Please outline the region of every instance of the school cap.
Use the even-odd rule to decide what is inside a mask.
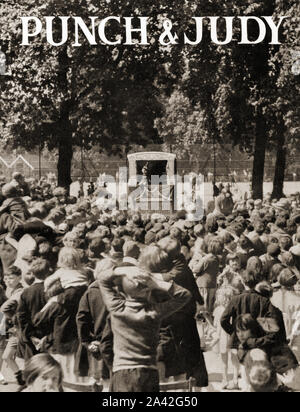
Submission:
[[[2,192],[3,196],[7,197],[16,196],[17,194],[17,189],[13,184],[9,183],[6,183],[2,188]]]
[[[149,245],[153,242],[155,242],[156,235],[155,234],[153,231],[148,231],[145,236],[145,245]]]
[[[131,257],[138,257],[140,252],[140,250],[136,242],[132,241],[126,241],[123,246],[123,250],[124,256]]]
[[[289,199],[285,198],[281,198],[278,203],[283,207],[288,208],[290,206],[290,202]]]
[[[282,264],[287,266],[291,266],[290,262],[294,263],[294,257],[290,251],[286,251],[280,254],[279,260],[283,263]]]
[[[196,224],[198,225],[194,226],[194,233],[203,234],[205,233],[205,229],[203,225],[201,224]]]
[[[161,214],[160,213],[158,220],[159,218],[159,222],[162,223],[163,223],[167,221],[167,217],[165,215]]]
[[[227,230],[232,234],[235,236],[240,236],[243,232],[244,231],[244,227],[242,223],[240,223],[236,222],[238,223],[233,223],[227,227]]]
[[[13,180],[14,179],[19,179],[17,178],[23,177],[22,173],[18,172],[14,172],[12,175]]]
[[[176,220],[183,219],[185,219],[186,213],[186,211],[184,210],[179,210],[181,211],[177,211],[176,216]]]
[[[276,225],[280,227],[281,226],[285,227],[287,222],[286,223],[286,219],[282,216],[280,216],[276,219],[275,224]]]
[[[53,192],[53,196],[57,197],[58,196],[65,196],[66,194],[66,189],[62,187],[58,187],[54,189]]]
[[[260,272],[262,269],[262,263],[260,259],[256,256],[253,256],[249,258],[247,262],[247,266],[246,270],[249,271]]]
[[[146,224],[145,229],[147,231],[151,230],[152,226],[153,226],[151,222],[150,222]]]
[[[228,224],[232,223],[235,219],[235,215],[231,214],[226,217],[226,221]]]
[[[58,227],[58,231],[62,233],[67,233],[69,229],[69,227],[67,223],[61,223]]]
[[[185,229],[185,222],[184,220],[180,220],[176,222],[171,226],[179,229],[182,231],[186,230]]]
[[[157,233],[160,231],[164,229],[164,228],[163,224],[159,223],[155,223],[155,224],[151,230],[152,232]]]
[[[190,220],[186,220],[184,224],[184,227],[187,229],[191,229],[195,226],[195,222]]]
[[[156,221],[165,217],[164,215],[157,213],[153,213],[151,216],[151,221]]]

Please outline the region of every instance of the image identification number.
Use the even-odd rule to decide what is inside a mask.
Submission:
[[[198,401],[197,397],[181,396],[175,397],[169,396],[161,398],[157,397],[147,397],[146,400],[147,398],[146,406],[151,407],[158,406],[173,407],[171,406],[187,407],[191,406],[192,407],[196,407]]]

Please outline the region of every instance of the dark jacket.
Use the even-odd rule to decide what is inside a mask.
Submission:
[[[191,294],[192,298],[180,311],[194,316],[196,311],[196,301],[202,306],[204,302],[202,297],[197,286],[196,281],[191,270],[188,265],[184,256],[181,253],[178,258],[173,261],[173,265],[172,270],[167,273],[162,274],[163,278],[165,282],[174,281],[178,285],[188,290]]]
[[[46,336],[52,334],[53,336],[53,343],[52,348],[53,352],[62,355],[75,353],[78,349],[78,337],[77,332],[76,317],[80,300],[87,288],[83,286],[81,287],[74,287],[66,289],[63,293],[59,295],[58,303],[53,303],[46,311],[38,313],[34,318],[33,322],[33,326],[42,330],[45,337]]]
[[[250,349],[258,348],[264,351],[267,355],[269,360],[278,374],[284,374],[289,370],[294,369],[298,367],[298,361],[295,355],[288,345],[286,341],[284,341],[284,335],[277,337],[276,342],[272,337],[270,338],[262,328],[260,333],[258,333],[256,337],[249,338],[244,342],[240,346],[238,352],[238,357],[241,363],[243,363],[245,358]],[[277,323],[282,327],[283,322],[283,317],[282,313],[278,308],[274,308],[277,315]]]
[[[225,332],[231,335],[230,342],[230,348],[238,348],[239,344],[235,330],[235,322],[238,316],[245,314],[250,314],[255,319],[269,317],[275,319],[279,328],[279,332],[275,333],[269,333],[263,337],[258,338],[256,342],[252,342],[253,347],[260,347],[281,342],[286,342],[286,332],[282,316],[272,304],[269,298],[263,296],[254,290],[250,290],[236,296],[234,296],[222,315],[221,321],[221,325]]]
[[[24,290],[20,298],[19,305],[17,311],[17,316],[18,324],[20,331],[20,336],[18,350],[19,355],[26,360],[30,359],[34,355],[38,353],[33,344],[31,340],[32,337],[42,338],[43,334],[39,330],[33,326],[33,319],[38,312],[46,305],[46,299],[44,291],[44,283],[40,282],[32,285]]]
[[[281,263],[279,259],[271,256],[268,253],[261,256],[260,257],[263,267],[263,272],[265,279],[270,280],[270,276],[272,268],[275,264],[279,264]]]
[[[80,344],[76,357],[76,369],[80,377],[81,376],[88,376],[89,366],[89,359],[88,346],[93,341],[101,342],[103,330],[106,324],[106,320],[108,313],[104,304],[101,293],[98,281],[92,283],[88,289],[81,298],[76,318],[79,342]]]
[[[6,297],[4,288],[0,285],[0,307],[1,307],[3,303],[7,300],[7,297]]]
[[[109,314],[106,319],[106,323],[103,331],[100,343],[100,350],[101,356],[106,367],[110,372],[111,374],[113,363],[113,359],[114,355],[113,350],[113,331],[112,333],[110,314]]]
[[[114,336],[114,355],[113,368],[117,370],[121,369],[125,366],[129,369],[142,365],[146,367],[151,366],[156,364],[156,349],[159,339],[159,330],[162,319],[168,317],[178,309],[186,304],[191,297],[190,293],[186,290],[173,283],[169,285],[165,284],[165,291],[169,297],[167,301],[161,303],[147,302],[131,299],[126,299],[114,290],[114,275],[112,270],[102,273],[102,277],[99,280],[103,299],[111,315],[111,323]]]
[[[188,266],[183,255],[180,255],[173,263],[173,269],[169,272],[163,275],[164,281],[173,281],[180,286],[188,290],[192,294],[192,299],[186,305],[170,316],[162,321],[160,332],[160,337],[158,349],[158,361],[162,361],[165,363],[166,377],[177,375],[184,373],[195,378],[197,382],[197,386],[204,387],[208,385],[208,377],[204,359],[200,348],[201,346],[195,319],[194,318],[196,310],[196,302],[203,306],[203,299],[199,292],[195,279],[192,272]]]
[[[159,344],[157,352],[157,360],[165,363],[165,371],[166,377],[179,375],[185,373],[187,378],[192,377],[196,380],[196,385],[200,387],[204,387],[208,386],[208,376],[204,358],[201,348],[201,343],[197,329],[196,320],[192,317],[177,312],[171,317],[164,320],[161,326]]]
[[[260,256],[266,253],[267,249],[265,245],[262,241],[259,235],[256,231],[253,231],[248,234],[248,237],[252,243],[255,251],[255,255],[258,256]]]
[[[31,215],[28,211],[26,204],[22,198],[16,197],[14,198],[10,198],[5,200],[2,205],[0,209],[0,214],[5,213],[7,213],[14,217],[21,220],[22,221],[26,221],[26,219],[30,218]]]
[[[209,288],[216,288],[217,277],[220,272],[220,263],[218,257],[210,253],[202,258],[199,262],[199,264],[194,266],[194,270],[196,278],[196,282],[198,287]]]
[[[245,270],[247,266],[247,263],[250,257],[255,256],[255,252],[254,249],[248,250],[239,249],[236,251],[236,255],[238,256],[240,262],[240,266],[242,270]]]

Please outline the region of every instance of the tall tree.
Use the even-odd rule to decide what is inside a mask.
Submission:
[[[187,53],[189,72],[185,84],[187,92],[194,104],[200,103],[200,108],[204,110],[209,134],[213,141],[229,142],[253,153],[253,160],[252,187],[255,198],[261,198],[263,194],[264,171],[265,155],[269,134],[268,120],[265,115],[270,101],[270,93],[275,85],[274,79],[270,76],[269,57],[276,52],[276,47],[269,45],[270,38],[269,34],[264,41],[255,45],[239,45],[241,31],[237,26],[234,30],[234,41],[225,46],[212,44],[206,33],[200,47],[188,48]],[[270,0],[262,2],[244,1],[229,1],[225,3],[221,0],[213,2],[202,3],[197,6],[196,15],[221,16],[266,16],[274,14],[275,0]],[[248,25],[248,39],[254,41],[258,38],[258,29],[256,21]],[[220,22],[219,27],[219,41],[225,39],[225,24]],[[195,29],[193,25],[190,29],[190,37],[195,39]]]
[[[205,118],[202,114],[201,109],[192,105],[189,99],[182,91],[179,86],[170,96],[162,96],[162,103],[164,110],[164,115],[156,120],[155,124],[159,134],[165,144],[166,147],[177,155],[179,159],[187,158],[192,162],[199,160],[199,154],[195,151],[195,147],[203,145],[208,141],[207,130],[203,122]]]
[[[175,81],[181,69],[179,59],[172,59],[170,51],[157,46],[159,31],[159,17],[166,10],[171,11],[167,0],[157,4],[149,5],[147,1],[135,1],[75,0],[71,2],[63,2],[59,0],[25,0],[17,6],[14,1],[3,0],[0,5],[0,37],[9,59],[12,78],[2,85],[3,91],[0,98],[0,105],[5,115],[2,126],[5,130],[3,134],[8,142],[14,147],[22,147],[26,149],[47,146],[49,150],[58,150],[58,184],[67,187],[71,181],[71,164],[74,146],[79,146],[89,150],[96,144],[109,153],[123,153],[123,147],[134,143],[145,144],[159,141],[153,120],[161,115],[161,107],[157,98],[161,87],[168,89]],[[43,37],[38,36],[27,46],[21,46],[21,16],[35,16],[43,20],[44,16],[79,16],[85,18],[86,25],[90,24],[89,16],[97,16],[101,19],[110,16],[148,16],[151,23],[148,30],[149,45],[145,46],[123,45],[114,46],[103,44],[91,46],[82,34],[81,39],[82,47],[72,47],[70,43],[57,47],[50,46]],[[112,40],[125,35],[125,27],[112,23],[107,30],[107,37]],[[61,41],[61,22],[56,18],[54,26],[54,41]],[[180,2],[175,0],[176,7],[172,17],[179,20]],[[70,38],[74,39],[74,27],[70,18],[69,31]],[[140,34],[132,34],[135,40],[140,39]],[[133,25],[138,27],[139,21],[134,20]]]
[[[276,80],[276,87],[272,94],[274,100],[270,108],[273,115],[269,114],[273,120],[271,131],[276,147],[276,158],[272,197],[275,198],[281,198],[284,194],[283,190],[285,175],[287,155],[293,153],[298,144],[299,148],[300,130],[299,96],[300,94],[300,70],[295,67],[300,64],[300,39],[297,31],[299,26],[300,5],[298,1],[292,0],[286,1],[276,0],[276,14],[286,15],[290,18],[283,23],[283,36],[284,40],[278,51],[270,60],[272,69],[272,73]]]

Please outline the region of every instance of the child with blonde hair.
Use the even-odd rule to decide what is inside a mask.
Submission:
[[[275,370],[271,363],[269,361],[265,352],[260,349],[253,349],[246,355],[245,362],[245,369],[246,379],[248,386],[247,392],[253,392],[264,393],[277,392],[278,388],[278,383]]]
[[[72,248],[76,248],[78,247],[80,243],[80,239],[79,239],[77,234],[73,231],[69,232],[67,232],[63,238],[63,241],[64,247]]]
[[[26,363],[24,373],[24,378],[26,383],[26,387],[21,391],[25,393],[28,392],[30,393],[35,392],[41,393],[46,392],[63,392],[62,387],[63,376],[63,372],[61,367],[59,363],[49,354],[43,353],[34,356]]]
[[[58,294],[63,293],[66,289],[78,287],[88,286],[89,282],[88,278],[81,266],[81,261],[79,252],[75,248],[65,247],[59,251],[58,261],[57,265],[59,269],[52,275],[45,279],[44,284],[45,291],[49,297],[57,296]],[[51,302],[56,301],[56,299],[52,299]]]
[[[82,381],[80,377],[76,375],[75,356],[79,343],[76,321],[76,317],[80,300],[88,287],[88,278],[81,263],[79,250],[72,248],[62,248],[59,254],[58,261],[58,270],[44,281],[45,290],[50,298],[45,306],[34,316],[33,323],[33,327],[42,332],[47,338],[47,345],[51,343],[51,350],[53,355],[60,363],[63,369],[66,379],[70,382],[77,382]]]
[[[234,284],[235,285],[225,285],[216,291],[216,299],[215,308],[213,313],[214,323],[214,329],[213,338],[209,346],[213,348],[214,352],[220,355],[222,366],[222,389],[229,389],[227,390],[239,389],[238,383],[239,365],[236,350],[229,348],[229,342],[230,336],[222,329],[220,321],[223,313],[233,296],[239,294],[239,290],[233,286],[239,286]],[[231,357],[233,368],[233,381],[229,383],[228,370],[228,364]]]
[[[218,275],[217,280],[217,284],[219,288],[223,285],[227,286],[232,284],[232,282],[238,282],[239,284],[239,290],[242,291],[245,289],[242,277],[239,273],[240,269],[240,262],[239,257],[235,254],[228,254],[226,258],[226,265],[224,269],[220,275]]]

